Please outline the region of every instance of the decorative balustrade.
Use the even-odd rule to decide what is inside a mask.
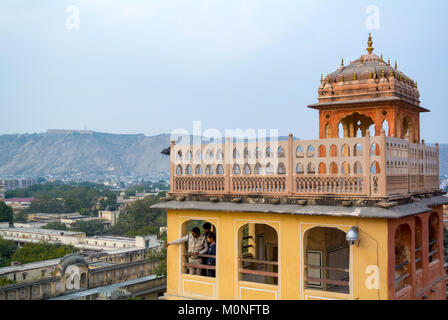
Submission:
[[[171,192],[180,194],[195,193],[222,195],[226,194],[245,195],[253,194],[294,196],[307,195],[332,195],[377,197],[439,190],[439,147],[430,147],[423,144],[412,144],[407,140],[387,137],[383,134],[375,137],[309,140],[294,140],[291,135],[287,141],[241,142],[232,142],[228,139],[223,143],[203,144],[195,145],[185,144],[171,145]]]

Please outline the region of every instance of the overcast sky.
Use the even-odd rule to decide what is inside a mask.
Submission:
[[[422,137],[429,142],[448,143],[447,116],[448,70],[448,1],[400,1],[240,0],[0,0],[0,83],[1,133],[26,133],[43,132],[49,129],[85,129],[113,133],[142,133],[149,135],[168,133],[177,128],[192,130],[193,120],[201,120],[203,128],[279,129],[281,136],[293,132],[295,136],[305,139],[317,138],[318,113],[305,107],[317,101],[317,90],[321,73],[326,74],[338,68],[343,57],[346,62],[357,59],[365,51],[368,33],[372,32],[376,54],[398,61],[399,69],[418,82],[423,107],[431,109],[431,113],[422,115]],[[365,11],[372,5],[379,9],[379,21],[372,19],[374,11]],[[79,26],[76,18],[79,9]]]

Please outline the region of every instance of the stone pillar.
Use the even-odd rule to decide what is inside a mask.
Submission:
[[[386,150],[387,152],[386,143],[386,137],[385,130],[381,128],[380,139],[380,145],[378,146],[380,149],[380,180],[381,182],[378,187],[380,196],[384,196],[384,198],[387,194],[387,183],[386,162]]]
[[[437,158],[436,165],[437,166],[436,169],[437,170],[436,172],[437,180],[436,178],[437,184],[437,189],[441,188],[440,187],[440,173],[439,164],[440,160],[439,155],[439,144],[437,143],[435,144],[436,152],[436,160]]]
[[[370,130],[367,129],[364,138],[364,142],[362,146],[363,150],[363,170],[365,170],[363,173],[366,179],[364,185],[366,189],[366,191],[365,189],[366,195],[371,196],[371,168],[370,149]]]
[[[231,181],[230,177],[231,165],[231,160],[233,156],[232,144],[229,137],[227,137],[225,141],[224,148],[223,147],[224,152],[224,156],[223,158],[224,166],[223,164],[224,170],[224,193],[228,194],[229,193],[231,192]]]
[[[286,152],[287,159],[286,176],[287,179],[286,184],[286,192],[287,194],[291,194],[293,193],[294,183],[293,178],[294,180],[293,161],[294,157],[293,146],[293,134],[291,133],[290,132],[288,140],[288,144]]]
[[[423,179],[423,187],[426,191],[427,187],[427,182],[426,184],[427,179],[426,177],[427,171],[427,167],[426,169],[427,163],[427,152],[425,142],[425,140],[422,140],[423,150],[423,173],[422,171]]]
[[[174,144],[175,144],[174,140],[172,140],[170,146],[170,156],[169,154],[170,160],[170,192],[174,192],[175,188],[174,187],[174,180],[175,182],[174,173],[175,175],[174,161],[175,157],[174,152]]]

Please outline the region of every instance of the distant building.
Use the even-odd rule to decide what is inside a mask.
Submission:
[[[58,245],[70,245],[79,249],[97,251],[108,251],[120,249],[137,248],[143,248],[145,249],[159,246],[156,235],[138,236],[134,238],[115,236],[100,236],[86,237],[85,232],[79,232],[55,230],[34,228],[18,227],[0,227],[0,237],[6,240],[16,241],[20,246],[26,243],[38,243],[43,242]]]
[[[20,212],[21,211],[30,207],[31,203],[36,199],[34,198],[7,198],[9,199],[4,199],[5,204],[11,207],[12,207],[14,213]]]
[[[5,190],[4,186],[0,181],[0,200],[3,200],[5,197]]]
[[[18,189],[26,188],[37,183],[36,179],[25,178],[22,178],[18,179],[0,179],[0,185],[3,185],[6,191]]]
[[[106,221],[110,223],[111,226],[113,226],[118,222],[119,214],[120,216],[120,211],[99,211],[98,214],[98,218]]]
[[[147,260],[147,250],[135,250],[121,250],[100,254],[94,252],[70,254],[62,258],[49,260],[27,264],[0,268],[0,276],[18,282],[13,284],[0,287],[0,300],[44,300],[58,297],[57,300],[76,300],[117,299],[129,297],[142,297],[146,299],[157,299],[166,289],[166,283],[164,277],[155,276],[154,272],[158,265],[158,260]]]

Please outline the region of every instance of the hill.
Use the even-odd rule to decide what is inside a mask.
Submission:
[[[169,145],[169,134],[163,134],[154,136],[99,133],[88,131],[51,130],[46,133],[34,134],[0,135],[0,176],[62,176],[105,175],[130,176],[149,176],[169,172],[169,159],[159,152]]]

